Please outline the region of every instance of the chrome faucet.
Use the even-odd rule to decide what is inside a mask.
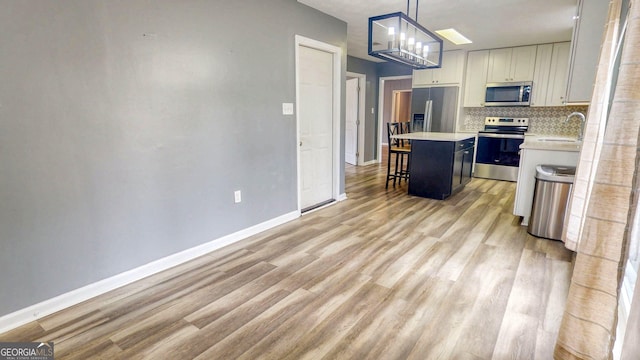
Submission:
[[[570,114],[566,117],[565,123],[567,123],[570,119],[570,118],[574,116],[578,116],[580,119],[580,125],[579,132],[577,140],[582,142],[584,135],[584,131],[586,120],[585,115],[579,112],[574,112]]]

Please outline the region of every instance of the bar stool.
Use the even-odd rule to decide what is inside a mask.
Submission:
[[[392,138],[392,135],[408,133],[409,131],[409,122],[397,122],[395,123],[387,123],[388,148],[387,167],[387,172],[385,188],[388,188],[389,181],[392,180],[394,186],[403,179],[408,180],[409,176],[409,169],[411,150],[410,142],[408,140],[396,139]],[[392,155],[395,155],[395,166],[393,172],[391,168],[391,159]],[[405,165],[405,158],[406,160],[406,168]]]

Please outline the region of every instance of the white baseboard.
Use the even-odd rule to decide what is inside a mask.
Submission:
[[[0,317],[0,333],[8,331],[32,321],[36,320],[99,295],[162,271],[193,259],[256,234],[300,217],[300,211],[294,211],[278,217],[211,241],[163,258],[77,289]]]
[[[347,200],[347,196],[346,193],[343,193],[339,195],[337,199],[338,202],[342,201]]]
[[[361,166],[371,165],[379,163],[380,161],[376,159],[375,159],[365,162],[362,163]]]

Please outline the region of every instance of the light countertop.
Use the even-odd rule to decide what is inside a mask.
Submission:
[[[582,142],[570,137],[540,135],[526,135],[524,142],[520,145],[520,149],[534,149],[539,150],[562,151],[579,152],[581,148]]]
[[[452,133],[430,132],[415,132],[413,133],[401,134],[393,135],[392,138],[407,140],[417,140],[440,141],[460,141],[476,137],[476,133]]]

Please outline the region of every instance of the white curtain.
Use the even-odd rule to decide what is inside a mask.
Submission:
[[[589,138],[584,145],[579,166],[584,184],[580,185],[586,193],[585,197],[574,196],[571,211],[575,221],[581,224],[577,230],[568,225],[567,234],[578,233],[575,264],[566,306],[556,344],[554,355],[555,359],[611,359],[613,346],[616,338],[617,313],[623,274],[627,260],[633,220],[638,206],[640,186],[640,4],[631,2],[613,98],[607,115],[609,99],[606,83],[612,83],[611,68],[608,64],[613,62],[622,0],[613,0],[610,6],[610,14],[603,45],[598,78],[587,125]],[[572,212],[581,205],[580,212]],[[604,130],[600,121],[605,121]]]
[[[592,98],[590,104],[580,158],[576,171],[574,185],[563,232],[563,239],[567,248],[576,251],[583,231],[587,210],[595,179],[596,171],[600,159],[607,120],[616,51],[618,47],[618,36],[620,28],[619,20],[621,7],[621,0],[611,2],[608,20],[604,33],[599,61]]]

